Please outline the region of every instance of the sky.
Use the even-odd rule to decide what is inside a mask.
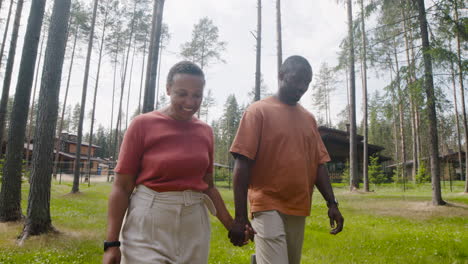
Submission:
[[[160,87],[165,88],[165,81],[169,68],[182,59],[180,55],[180,46],[191,39],[193,25],[204,17],[210,18],[219,29],[219,39],[228,43],[222,55],[225,63],[220,62],[210,65],[205,71],[207,82],[205,91],[212,89],[217,104],[210,110],[209,121],[221,117],[226,99],[230,94],[234,94],[240,104],[251,102],[248,93],[254,88],[255,72],[255,40],[252,34],[256,29],[257,17],[256,0],[199,0],[195,1],[177,0],[166,0],[163,20],[168,26],[172,37],[166,50],[162,52]],[[318,72],[320,65],[324,62],[331,66],[336,65],[340,42],[347,35],[346,10],[345,5],[332,0],[289,0],[282,3],[283,60],[292,55],[300,55],[306,57],[312,65],[314,73]],[[277,88],[276,41],[276,21],[275,0],[263,0],[262,72],[264,80],[270,92],[275,92]],[[112,105],[113,70],[108,57],[105,57],[101,75],[97,98],[96,123],[109,128]],[[82,43],[78,58],[72,72],[68,103],[73,105],[81,101],[86,50],[86,43]],[[137,53],[134,61],[132,81],[125,88],[124,111],[126,111],[127,88],[131,86],[129,106],[129,113],[133,113],[138,105],[142,55]],[[346,82],[337,83],[332,95],[331,108],[332,124],[343,118],[336,115],[347,105]],[[30,0],[25,3],[22,20],[15,67],[10,94],[14,95],[22,44],[29,11]],[[86,112],[90,112],[97,68],[98,50],[94,49],[92,55],[89,84],[86,103]],[[369,93],[377,89],[382,89],[385,83],[382,77],[376,78],[374,74],[369,74]],[[63,101],[68,73],[69,59],[64,62],[60,100]],[[361,82],[358,77],[356,82],[357,96],[357,113],[358,123],[362,116],[361,112]],[[311,106],[312,85],[301,101],[302,105],[317,115],[316,110]],[[2,18],[6,17],[7,2],[0,13]],[[90,119],[86,119],[84,127],[89,130]],[[4,31],[4,22],[0,22],[0,32]],[[346,79],[342,72],[341,80]],[[115,107],[119,106],[116,99]],[[49,6],[54,2],[49,0]],[[69,49],[66,56],[70,56]],[[4,79],[1,73],[0,80]]]

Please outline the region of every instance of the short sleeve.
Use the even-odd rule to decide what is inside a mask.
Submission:
[[[261,118],[257,116],[255,111],[248,110],[244,111],[236,136],[231,146],[230,151],[233,155],[239,154],[244,156],[252,160],[256,160],[257,151],[259,146],[261,134],[262,122]]]
[[[319,133],[317,131],[318,135],[318,145],[317,143],[318,156],[319,164],[324,164],[330,161],[331,161],[331,159],[325,146],[321,137]]]
[[[213,173],[214,159],[214,134],[212,129],[210,126],[209,131],[209,165],[206,173],[210,174]]]
[[[144,148],[143,143],[143,138],[142,131],[141,127],[143,119],[136,117],[131,123],[126,132],[120,149],[117,166],[116,165],[115,172],[122,174],[126,174],[137,175],[140,170],[142,157]]]

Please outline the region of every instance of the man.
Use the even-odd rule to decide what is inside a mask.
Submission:
[[[306,59],[300,56],[292,56],[285,60],[279,71],[279,89],[275,95],[255,103],[248,107],[243,116],[235,139],[230,150],[235,157],[234,178],[235,220],[229,236],[233,245],[242,246],[245,227],[250,225],[247,213],[247,192],[253,219],[252,225],[255,232],[256,260],[258,264],[300,264],[304,234],[305,219],[310,213],[312,192],[315,185],[327,202],[330,223],[332,227],[331,234],[342,232],[344,220],[339,210],[328,175],[327,169],[324,164],[330,160],[328,153],[322,141],[313,115],[297,103],[307,90],[312,78],[312,68]]]

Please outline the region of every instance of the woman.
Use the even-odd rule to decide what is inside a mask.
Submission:
[[[140,115],[133,120],[126,133],[120,150],[118,163],[115,169],[116,175],[112,191],[109,198],[108,225],[103,263],[130,263],[207,263],[210,237],[210,225],[207,209],[220,220],[227,230],[230,230],[233,221],[218,191],[213,184],[213,131],[208,125],[194,117],[202,101],[205,82],[203,71],[192,62],[182,61],[173,66],[169,72],[167,79],[167,93],[170,97],[170,105],[160,110]],[[126,212],[125,222],[122,228],[122,223]]]

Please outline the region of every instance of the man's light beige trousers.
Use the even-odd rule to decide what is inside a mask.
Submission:
[[[305,220],[306,216],[296,216],[286,215],[276,211],[265,211],[253,213],[252,227],[257,233],[255,236],[256,260],[257,264],[300,264],[301,255],[304,236]]]
[[[178,192],[156,192],[140,184],[131,198],[125,221],[121,234],[121,241],[122,263],[131,264],[142,264],[146,263],[157,264],[183,264],[187,263],[200,264],[207,264],[210,241],[210,224],[206,206],[212,213],[216,214],[212,201],[203,193],[190,191]]]

